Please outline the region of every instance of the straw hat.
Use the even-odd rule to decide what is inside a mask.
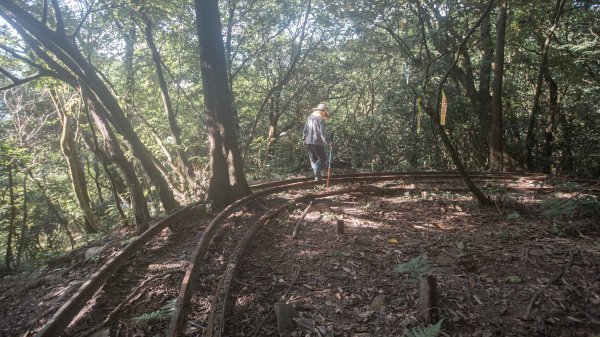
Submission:
[[[323,118],[328,119],[331,117],[329,113],[328,107],[326,103],[320,103],[318,106],[312,109],[313,112],[318,111],[320,111],[319,112]]]
[[[328,113],[328,107],[326,103],[320,103],[317,107],[313,108],[313,111],[318,110],[323,111]]]

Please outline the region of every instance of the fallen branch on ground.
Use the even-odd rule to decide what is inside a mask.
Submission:
[[[555,283],[563,277],[566,273],[573,263],[574,259],[574,252],[571,252],[569,261],[566,267],[550,281],[542,288],[540,289],[534,294],[529,303],[526,311],[523,317],[524,320],[527,320],[534,305],[537,300],[542,293],[549,288],[549,286]]]

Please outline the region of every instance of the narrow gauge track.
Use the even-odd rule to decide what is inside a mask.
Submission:
[[[117,270],[127,262],[155,236],[166,227],[190,213],[200,203],[195,203],[179,210],[166,217],[154,225],[114,256],[83,284],[74,295],[61,306],[38,333],[36,337],[52,337],[61,335],[73,319],[93,296]],[[193,258],[193,263],[186,271],[175,306],[175,310],[168,331],[168,336],[180,336],[185,324],[189,307],[189,302],[199,275],[199,270],[207,252],[209,246],[223,221],[236,210],[259,198],[288,190],[309,188],[320,184],[309,178],[299,178],[252,185],[254,193],[237,201],[223,209],[211,222],[202,234]],[[359,173],[335,175],[331,179],[331,184],[400,180],[425,182],[429,179],[433,183],[447,180],[462,179],[458,173],[450,172],[396,172],[394,173]],[[475,181],[490,180],[509,180],[523,178],[540,181],[547,179],[546,175],[532,174],[475,174],[471,176]],[[583,179],[588,182],[597,182],[597,180]]]

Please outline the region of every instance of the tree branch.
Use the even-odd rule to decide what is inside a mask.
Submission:
[[[86,12],[75,30],[71,36],[74,37],[76,37],[81,29],[87,18],[92,11],[95,4],[95,0],[92,0],[92,1]]]
[[[65,34],[65,27],[64,22],[62,17],[62,13],[58,3],[58,0],[51,0],[51,2],[53,9],[55,19],[56,23],[56,31],[61,34]]]
[[[0,72],[10,79],[14,83],[1,87],[0,86],[0,91],[2,91],[7,90],[20,85],[33,81],[42,77],[49,76],[54,74],[56,73],[41,71],[35,74],[25,78],[20,78],[16,77],[8,72],[4,68],[0,67]]]

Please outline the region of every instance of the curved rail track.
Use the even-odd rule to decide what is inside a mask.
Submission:
[[[232,213],[257,199],[287,190],[308,188],[323,184],[316,182],[309,178],[297,178],[252,185],[254,193],[231,204],[217,214],[204,231],[199,241],[192,260],[192,264],[188,268],[182,282],[167,336],[181,336],[186,322],[190,299],[199,276],[199,272],[202,262],[205,258],[209,247],[221,225]],[[61,335],[73,319],[93,296],[115,272],[129,260],[163,229],[189,214],[200,203],[196,203],[178,210],[157,223],[150,228],[113,257],[83,284],[74,295],[61,306],[38,333],[36,337],[52,337]],[[450,180],[462,180],[458,172],[394,172],[392,173],[357,173],[336,175],[331,177],[331,184],[375,182],[400,180],[405,183],[414,182],[434,184]],[[523,178],[536,181],[544,181],[548,179],[547,175],[520,173],[502,173],[498,174],[473,174],[469,176],[476,182],[493,181],[508,181]],[[266,213],[259,222],[265,222],[277,215],[283,208],[279,207]],[[597,183],[598,179],[579,179],[578,181],[590,183]],[[316,197],[312,195],[299,198],[309,199]],[[354,190],[347,190],[343,193],[348,193]],[[318,196],[324,197],[327,193]],[[341,192],[331,192],[337,194]]]

